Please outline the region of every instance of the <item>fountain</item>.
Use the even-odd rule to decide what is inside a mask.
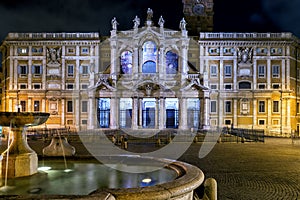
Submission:
[[[50,114],[49,113],[31,112],[0,112],[0,126],[10,127],[10,137],[12,137],[12,143],[9,145],[7,154],[2,154],[3,158],[0,167],[2,177],[13,178],[33,175],[33,174],[37,173],[38,165],[38,159],[37,155],[29,146],[27,142],[27,138],[25,132],[25,128],[31,126],[37,126],[46,122]]]
[[[103,155],[100,161],[105,161],[105,165],[97,163],[97,165],[89,160],[78,161],[71,163],[69,172],[65,170],[66,166],[63,167],[61,160],[54,160],[49,158],[48,162],[49,166],[45,171],[38,170],[38,161],[37,154],[28,145],[25,133],[25,128],[29,126],[36,126],[45,122],[49,118],[49,113],[8,112],[0,112],[0,125],[4,126],[11,127],[10,134],[12,138],[11,144],[8,143],[7,154],[2,154],[1,171],[2,177],[11,178],[8,180],[9,190],[5,187],[0,192],[0,197],[4,197],[7,195],[19,195],[25,197],[40,199],[72,199],[76,198],[83,199],[122,199],[126,200],[133,199],[155,199],[192,200],[195,189],[199,187],[204,181],[204,175],[202,171],[196,167],[186,163],[167,159],[135,155]],[[153,171],[153,173],[128,173],[125,171]],[[46,159],[43,164],[47,163]]]

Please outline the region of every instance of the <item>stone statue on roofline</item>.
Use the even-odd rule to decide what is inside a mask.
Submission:
[[[116,17],[114,17],[111,21],[112,28],[113,30],[117,30],[117,27],[118,23],[116,19]]]
[[[140,19],[137,15],[133,21],[134,23],[134,27],[132,28],[137,29],[139,27],[140,23]]]
[[[147,13],[147,21],[152,21],[153,14],[153,10],[150,8],[148,8]]]

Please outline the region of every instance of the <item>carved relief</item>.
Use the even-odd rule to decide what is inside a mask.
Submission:
[[[245,47],[241,47],[237,49],[238,63],[252,63],[252,55],[253,49],[248,47],[244,48]]]
[[[61,57],[61,48],[47,48],[47,52],[48,64],[59,64],[59,60]]]

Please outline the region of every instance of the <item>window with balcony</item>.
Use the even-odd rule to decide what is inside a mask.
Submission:
[[[33,65],[32,68],[32,74],[36,77],[41,75],[42,73],[42,66],[38,65]]]
[[[69,77],[73,77],[74,75],[74,65],[68,65],[67,68],[67,76]]]
[[[272,77],[275,78],[279,78],[280,76],[280,69],[278,65],[273,65],[272,68]]]
[[[231,77],[232,75],[232,66],[230,65],[225,65],[224,67],[224,71],[225,79],[227,77]]]
[[[259,65],[258,68],[258,77],[260,78],[264,78],[265,76],[265,66],[263,65]]]
[[[210,68],[210,77],[217,77],[218,71],[217,70],[217,66],[215,65],[211,65]]]
[[[231,101],[225,101],[225,113],[231,113],[232,106],[231,105]]]
[[[21,65],[19,66],[18,67],[18,74],[23,76],[26,75],[27,75],[27,70],[28,72],[27,67],[26,65]]]
[[[217,102],[215,101],[211,101],[210,104],[210,112],[212,113],[216,113],[217,111]]]
[[[67,101],[67,111],[68,113],[72,113],[73,111],[73,101]]]
[[[273,111],[274,113],[278,113],[279,111],[279,101],[273,101]]]
[[[259,101],[259,108],[258,110],[260,113],[264,113],[265,111],[265,101]]]

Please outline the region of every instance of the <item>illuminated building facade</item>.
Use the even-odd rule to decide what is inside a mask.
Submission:
[[[171,128],[182,130],[199,129],[207,129],[226,126],[235,128],[264,129],[266,134],[288,136],[294,132],[299,135],[300,93],[299,39],[289,33],[226,33],[200,32],[198,37],[189,37],[185,20],[179,22],[180,30],[170,30],[164,27],[164,18],[160,18],[156,27],[152,19],[153,12],[149,8],[145,25],[141,26],[139,17],[134,18],[133,30],[118,31],[115,17],[112,21],[111,35],[106,38],[100,37],[98,33],[9,33],[1,46],[2,58],[2,94],[1,107],[3,111],[17,111],[48,112],[52,114],[45,126],[52,128],[69,127],[79,130],[92,129],[117,129],[122,128],[134,130],[145,129],[154,129],[161,130]]]

